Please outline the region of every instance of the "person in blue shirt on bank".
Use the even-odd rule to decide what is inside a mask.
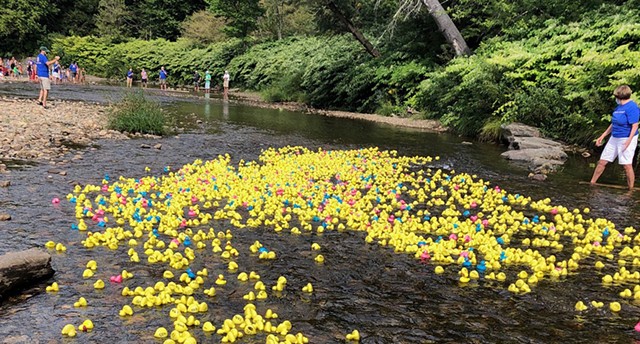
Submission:
[[[37,58],[36,63],[37,75],[40,81],[41,88],[38,100],[38,104],[43,106],[43,108],[47,109],[46,103],[49,91],[51,87],[49,76],[49,65],[56,63],[60,60],[60,56],[55,56],[54,60],[48,60],[47,55],[49,51],[45,46],[40,46],[40,53]]]
[[[168,74],[167,73],[164,67],[163,65],[159,73],[159,77],[160,85],[161,90],[166,90],[167,87],[166,82]]]
[[[70,77],[73,83],[76,83],[77,78],[76,78],[78,70],[78,67],[77,62],[74,61],[74,62],[70,64],[69,69],[70,73]]]
[[[637,145],[638,139],[638,125],[640,114],[640,110],[637,104],[631,99],[632,91],[628,85],[623,85],[616,88],[614,92],[614,96],[618,105],[613,112],[610,126],[596,140],[596,145],[601,146],[604,139],[611,133],[611,136],[606,145],[595,169],[591,181],[591,185],[596,184],[598,179],[604,171],[607,164],[618,158],[618,163],[624,167],[629,190],[633,190],[635,179],[632,163]]]
[[[132,68],[130,68],[127,73],[127,87],[131,88],[132,86],[133,78],[134,74]]]

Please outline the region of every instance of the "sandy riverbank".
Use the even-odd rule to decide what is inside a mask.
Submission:
[[[106,106],[75,102],[59,101],[51,103],[49,109],[44,109],[32,100],[6,98],[0,98],[0,110],[1,114],[0,129],[0,159],[7,160],[12,159],[32,161],[51,161],[61,157],[70,151],[73,147],[89,145],[98,139],[127,139],[126,135],[105,128],[107,119]]]

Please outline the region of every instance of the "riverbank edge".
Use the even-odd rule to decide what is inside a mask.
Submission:
[[[297,111],[305,113],[330,117],[356,119],[402,127],[425,130],[431,132],[442,133],[450,130],[438,120],[421,119],[397,117],[388,117],[375,114],[362,113],[334,110],[320,109],[311,107],[303,103],[292,102],[276,103],[266,101],[256,92],[233,90],[230,93],[231,99],[240,103],[264,108],[281,109],[292,111]]]

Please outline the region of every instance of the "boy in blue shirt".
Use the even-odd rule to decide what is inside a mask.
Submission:
[[[596,139],[596,145],[601,147],[603,139],[611,133],[611,137],[608,141],[603,151],[600,159],[595,169],[591,180],[591,184],[595,184],[605,169],[607,163],[612,162],[618,157],[618,163],[624,167],[626,175],[629,190],[633,190],[635,178],[632,163],[637,145],[638,137],[638,124],[640,117],[640,110],[637,104],[630,99],[632,92],[629,86],[623,85],[616,88],[614,95],[617,105],[612,115],[612,122],[602,135]]]
[[[50,88],[49,70],[49,66],[54,63],[56,63],[60,60],[60,56],[56,56],[53,60],[49,61],[46,55],[50,51],[44,46],[40,46],[40,53],[36,59],[36,63],[37,75],[40,81],[41,88],[38,100],[38,104],[43,106],[43,108],[47,109],[46,102]]]

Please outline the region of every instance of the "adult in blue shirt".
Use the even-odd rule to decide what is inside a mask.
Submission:
[[[591,180],[591,184],[595,184],[605,169],[607,163],[612,162],[618,157],[618,163],[624,167],[626,175],[629,190],[633,190],[635,178],[632,163],[637,145],[638,137],[638,125],[640,114],[640,110],[637,104],[630,99],[632,92],[629,86],[623,85],[616,88],[614,92],[614,96],[618,105],[614,110],[612,116],[612,122],[608,128],[596,139],[596,145],[601,146],[604,139],[611,133],[611,136],[606,145],[595,169]]]
[[[70,76],[71,77],[73,84],[74,82],[75,84],[78,71],[78,66],[76,62],[75,61],[69,66]]]
[[[134,74],[132,68],[130,68],[127,73],[127,87],[132,87],[133,78]]]
[[[164,67],[163,65],[159,73],[159,77],[160,85],[161,90],[166,90],[167,86],[166,85],[166,80],[168,75]]]
[[[45,46],[40,46],[40,53],[36,59],[36,63],[37,75],[40,81],[41,88],[38,100],[38,104],[43,106],[46,110],[46,101],[48,96],[48,92],[51,87],[49,76],[49,66],[54,63],[56,63],[60,60],[60,56],[56,56],[51,62],[46,56],[49,51]]]

